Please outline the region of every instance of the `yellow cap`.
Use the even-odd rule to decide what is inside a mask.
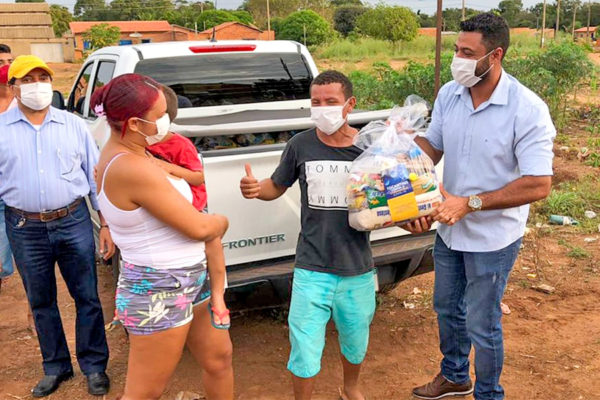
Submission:
[[[53,77],[54,73],[47,65],[43,60],[36,56],[32,55],[22,55],[17,57],[16,57],[10,66],[8,73],[8,80],[10,81],[12,78],[21,79],[31,71],[37,68],[41,68],[47,72]]]

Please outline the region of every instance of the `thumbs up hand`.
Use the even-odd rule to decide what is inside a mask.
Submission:
[[[240,184],[240,189],[243,196],[248,199],[258,198],[260,194],[260,189],[261,191],[260,185],[257,179],[253,175],[250,164],[245,164],[245,169],[246,175],[241,179]]]

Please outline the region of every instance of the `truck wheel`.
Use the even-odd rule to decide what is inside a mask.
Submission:
[[[396,288],[398,286],[399,282],[392,282],[394,283],[389,283],[381,285],[380,285],[379,289],[379,293],[384,294],[389,292]]]

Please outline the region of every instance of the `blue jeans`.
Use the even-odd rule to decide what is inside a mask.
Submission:
[[[478,400],[498,400],[504,398],[504,391],[499,381],[502,370],[504,354],[500,304],[505,290],[508,278],[520,249],[521,239],[498,251],[486,252],[462,252],[449,249],[438,234],[434,249],[435,273],[434,308],[438,316],[440,343],[440,349],[444,357],[441,363],[441,372],[446,379],[459,384],[469,381],[469,355],[472,344],[475,349],[475,369],[476,379],[474,397]]]
[[[8,240],[5,227],[4,214],[5,205],[4,201],[0,200],[0,263],[1,261],[0,270],[0,279],[12,275],[14,271],[13,266],[13,259],[12,254]]]
[[[57,303],[57,289],[55,273],[56,262],[76,305],[76,353],[80,368],[85,375],[105,371],[108,360],[108,348],[105,335],[103,314],[97,291],[97,278],[95,266],[95,247],[90,216],[86,205],[84,201],[74,211],[62,218],[49,222],[26,220],[9,208],[5,209],[6,229],[17,267],[22,279],[34,319],[43,360],[45,375],[56,375],[72,371],[72,365]]]

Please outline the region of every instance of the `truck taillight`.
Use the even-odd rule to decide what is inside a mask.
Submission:
[[[214,45],[192,46],[188,48],[194,53],[203,53],[226,52],[230,52],[253,51],[256,49],[256,45],[252,44],[233,45],[225,44],[216,44]]]

